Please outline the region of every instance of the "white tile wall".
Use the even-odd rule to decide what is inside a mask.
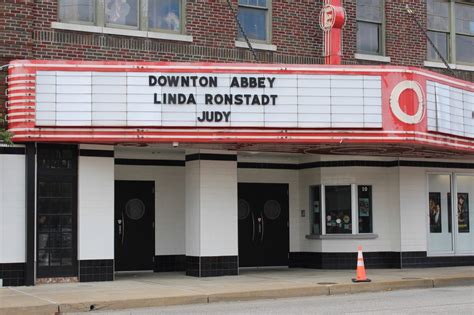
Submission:
[[[20,155],[0,154],[0,263],[8,263],[25,262],[25,236],[26,232],[25,207],[25,155]]]
[[[78,259],[82,260],[93,259],[114,259],[114,158],[106,157],[89,157],[79,156],[78,179]]]
[[[46,71],[38,71],[37,76],[37,125],[120,126],[136,126],[143,125],[166,126],[234,126],[263,127],[381,127],[381,76],[319,75],[266,75],[275,78],[274,85],[271,89],[267,79],[265,88],[254,88],[230,87],[231,78],[251,77],[265,77],[261,75],[227,74],[204,74],[218,77],[218,87],[170,87],[148,86],[148,73],[130,73]],[[278,95],[275,106],[243,105],[226,106],[222,105],[204,105],[204,93],[239,94],[273,94]],[[154,92],[161,98],[161,93],[176,93],[193,94],[198,105],[161,105],[152,103]],[[231,111],[230,122],[202,122],[196,121],[203,111]],[[66,112],[75,114],[86,110],[90,116],[74,119],[62,113]],[[178,75],[195,77],[195,73],[183,73]],[[319,114],[338,114],[321,118]],[[42,116],[42,112],[51,112],[50,116]],[[160,72],[152,75],[160,76]],[[163,74],[169,76],[176,74]]]

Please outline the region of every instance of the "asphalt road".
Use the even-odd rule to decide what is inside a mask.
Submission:
[[[97,311],[93,314],[134,315],[169,314],[290,314],[415,314],[461,314],[465,315],[474,314],[474,286],[408,290],[348,295],[340,295],[282,299],[202,304],[153,308],[141,309],[134,309],[119,311]]]

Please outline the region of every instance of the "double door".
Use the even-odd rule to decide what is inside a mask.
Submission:
[[[426,213],[427,214],[428,236],[428,255],[472,255],[474,252],[474,208],[472,204],[474,196],[474,174],[444,173],[432,173],[428,175],[428,193]]]
[[[288,184],[238,183],[238,220],[239,242],[239,267],[288,266],[289,242],[289,211],[288,188]]]

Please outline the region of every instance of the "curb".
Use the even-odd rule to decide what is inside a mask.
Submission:
[[[466,276],[462,277],[458,277],[442,278],[433,279],[433,287],[440,287],[459,286],[470,285],[474,285],[474,276]]]
[[[93,301],[73,303],[67,303],[58,305],[52,304],[24,307],[20,307],[0,308],[0,314],[4,315],[17,314],[43,314],[47,315],[74,312],[89,312],[92,310],[117,310],[133,308],[139,308],[194,304],[201,304],[221,302],[242,301],[283,298],[314,296],[327,296],[332,295],[390,291],[394,290],[432,288],[469,285],[474,285],[474,276],[464,276],[464,277],[408,279],[380,282],[341,284],[321,285],[303,285],[295,287],[231,292],[207,294],[198,294],[178,296],[100,301]]]

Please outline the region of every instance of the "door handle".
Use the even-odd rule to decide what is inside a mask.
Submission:
[[[263,241],[264,237],[264,220],[263,213],[261,213],[261,241]]]
[[[122,233],[122,220],[120,219],[117,220],[118,226],[118,233],[121,237]]]
[[[255,218],[253,213],[251,213],[252,217],[252,241],[254,241],[255,237]]]
[[[124,215],[122,211],[122,235],[121,242],[123,246],[124,241],[125,229],[125,224]]]

